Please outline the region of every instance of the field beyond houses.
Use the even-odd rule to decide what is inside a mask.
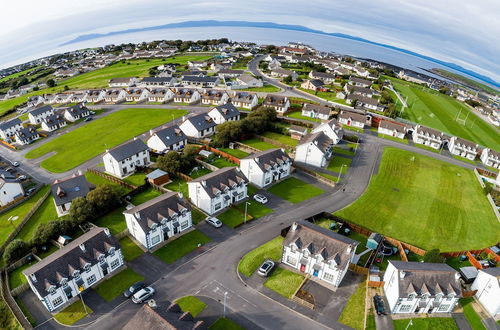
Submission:
[[[442,252],[459,251],[484,248],[496,244],[500,235],[500,225],[477,179],[472,171],[425,156],[394,148],[385,148],[377,175],[373,176],[366,192],[352,204],[334,214],[374,231],[400,240],[424,249],[440,248]]]

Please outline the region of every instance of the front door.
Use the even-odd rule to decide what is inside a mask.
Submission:
[[[307,265],[301,264],[300,269],[301,272],[305,272],[306,266]]]
[[[318,270],[314,270],[313,275],[313,276],[318,277],[319,271]]]
[[[107,268],[103,268],[103,276],[106,276],[108,273],[108,269]]]

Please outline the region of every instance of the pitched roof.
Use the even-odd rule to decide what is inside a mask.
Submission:
[[[373,90],[370,88],[362,87],[353,85],[349,85],[347,89],[348,89],[349,93],[354,94],[374,94],[374,90]]]
[[[381,120],[379,124],[379,127],[384,128],[390,130],[394,130],[401,133],[406,133],[406,126],[402,124],[387,120]]]
[[[202,113],[188,118],[185,120],[191,122],[194,127],[199,131],[204,131],[202,130],[208,129],[217,125],[213,119],[205,113]]]
[[[225,69],[222,69],[218,71],[218,74],[240,74],[240,75],[244,73],[244,70]]]
[[[287,103],[285,102],[289,99],[285,96],[282,96],[270,94],[268,94],[264,100],[263,105],[266,106],[283,106]]]
[[[243,92],[235,92],[234,96],[232,98],[233,101],[243,103],[251,103],[252,101],[256,96],[257,95],[253,93]]]
[[[226,103],[226,104],[218,106],[212,109],[211,111],[217,111],[222,117],[226,119],[226,120],[231,118],[236,117],[240,114],[239,110],[231,103]]]
[[[209,90],[201,94],[202,99],[217,100],[221,100],[224,95],[227,94],[225,91],[217,90]]]
[[[178,125],[174,125],[169,127],[163,128],[155,132],[153,135],[156,135],[166,147],[168,147],[186,139],[187,139],[186,135],[183,132],[179,127]]]
[[[222,192],[226,188],[230,188],[231,186],[243,183],[247,183],[248,181],[245,177],[239,170],[239,168],[231,167],[226,167],[218,170],[195,179],[188,183],[193,183],[197,182],[201,183],[202,188],[205,190],[210,197],[214,197],[218,192]]]
[[[349,82],[353,82],[361,84],[365,84],[369,86],[372,84],[372,81],[368,80],[355,77],[350,77],[349,80]]]
[[[414,292],[420,294],[428,293],[433,296],[439,293],[446,295],[455,294],[460,297],[461,295],[461,287],[457,271],[446,264],[442,263],[432,263],[408,262],[389,260],[389,263],[393,265],[398,271],[399,283],[399,297],[406,296]]]
[[[307,111],[311,111],[325,115],[330,115],[331,109],[330,107],[321,105],[306,103],[304,106],[303,110]]]
[[[17,138],[18,138],[22,140],[28,140],[34,137],[39,135],[39,134],[34,126],[28,126],[22,128],[15,133]]]
[[[56,205],[61,205],[70,202],[74,199],[78,197],[84,197],[94,186],[89,183],[86,179],[84,175],[74,175],[67,179],[61,181],[57,180],[52,184],[51,189]]]
[[[335,79],[335,75],[329,73],[321,72],[313,72],[312,70],[311,75],[312,77],[320,79]]]
[[[279,166],[284,163],[292,160],[282,149],[277,148],[275,149],[271,149],[252,154],[242,159],[243,160],[250,159],[254,159],[261,170],[265,172],[270,169],[275,165]]]
[[[364,115],[359,113],[347,111],[342,111],[340,115],[339,113],[339,119],[351,119],[358,122],[365,123],[366,119]]]
[[[295,224],[291,227],[284,240],[283,246],[289,246],[294,243],[298,249],[303,249],[307,248],[312,255],[320,255],[327,261],[334,260],[336,263],[338,268],[343,269],[350,261],[351,251],[353,251],[359,243],[356,241],[332,231],[315,225],[303,220],[301,220],[296,223],[296,230],[293,229]]]
[[[305,136],[299,141],[298,145],[308,144],[310,143],[315,145],[324,153],[325,153],[332,147],[334,143],[333,142],[323,131],[320,131],[315,133],[311,133]]]
[[[60,280],[63,278],[71,279],[74,270],[82,270],[86,263],[94,264],[98,262],[98,256],[101,254],[107,255],[111,246],[116,249],[120,248],[119,242],[110,234],[106,234],[106,228],[94,227],[84,234],[68,244],[22,272],[25,276],[36,275],[36,282],[30,280],[35,288],[42,296],[46,295],[50,286],[53,285],[57,288],[60,284]],[[84,245],[85,251],[80,248],[80,245]]]
[[[237,78],[238,81],[240,81],[244,83],[249,83],[255,80],[259,80],[248,74],[243,74],[238,77]]]
[[[480,271],[484,272],[485,273],[494,277],[495,277],[500,280],[500,267],[492,267],[494,268],[481,269]]]
[[[417,133],[422,134],[427,134],[431,136],[438,137],[443,137],[444,135],[444,133],[435,129],[420,125],[417,125],[416,128]]]
[[[176,78],[172,77],[144,77],[141,81],[141,82],[146,83],[169,83]]]
[[[89,109],[81,104],[75,104],[77,105],[70,106],[70,107],[65,110],[70,113],[73,117],[89,113]]]
[[[185,82],[192,82],[211,83],[215,83],[219,80],[218,79],[217,77],[209,76],[182,76],[182,81]]]
[[[47,105],[40,107],[33,110],[29,112],[32,116],[36,116],[35,117],[47,112],[53,112],[53,110],[52,106],[48,105]]]
[[[109,80],[109,83],[128,83],[134,78],[130,77],[126,77],[124,78],[113,78]]]
[[[10,128],[18,125],[22,125],[22,123],[20,119],[18,118],[17,118],[1,123],[0,124],[0,130],[6,130]]]
[[[455,143],[462,146],[467,147],[471,149],[477,149],[478,147],[478,145],[470,141],[463,139],[459,137],[455,137]]]
[[[349,94],[346,98],[346,99],[351,100],[357,100],[359,103],[372,105],[374,106],[378,106],[380,105],[377,99],[369,97],[364,96],[359,94]]]
[[[307,128],[305,127],[300,126],[296,125],[291,125],[288,131],[291,132],[296,132],[305,135],[307,132]]]
[[[148,149],[147,145],[139,139],[134,139],[134,140],[119,146],[112,149],[107,152],[118,162],[123,160]]]

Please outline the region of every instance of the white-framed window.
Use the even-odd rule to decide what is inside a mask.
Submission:
[[[444,305],[440,305],[440,308],[439,306],[438,311],[442,312],[447,311],[450,307],[450,305],[446,305],[448,304]]]
[[[52,305],[55,307],[56,307],[62,304],[63,302],[63,298],[60,296],[58,297],[52,301]]]
[[[400,312],[409,312],[411,309],[412,305],[401,305],[399,311]]]
[[[91,265],[90,264],[86,264],[84,268],[85,271],[88,272],[91,270]]]
[[[269,184],[271,182],[271,178],[267,178],[265,181],[265,184]]]
[[[188,221],[185,221],[181,223],[181,230],[183,230],[187,228],[188,228],[189,224]]]
[[[296,258],[291,256],[287,256],[286,262],[289,264],[293,265],[295,266],[297,262],[297,259]]]
[[[119,259],[116,259],[114,260],[110,263],[111,269],[114,269],[119,266]]]
[[[414,294],[410,294],[407,299],[408,301],[412,301],[415,297],[415,295]]]
[[[238,200],[242,199],[244,195],[243,191],[242,193],[239,193],[237,197],[238,197]]]
[[[219,210],[221,207],[221,203],[217,203],[215,206],[215,210]]]
[[[326,272],[323,275],[323,279],[327,281],[332,282],[334,281],[334,274]]]
[[[160,240],[160,239],[159,235],[155,236],[151,239],[152,246],[153,245],[157,244]]]
[[[92,275],[88,277],[87,280],[87,285],[90,286],[94,283],[96,282],[96,276],[94,275]]]

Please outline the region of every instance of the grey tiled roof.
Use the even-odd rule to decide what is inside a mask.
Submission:
[[[84,175],[76,175],[72,177],[61,181],[57,180],[52,184],[51,189],[56,205],[61,205],[70,202],[74,199],[78,197],[84,197],[94,187],[86,179]]]
[[[299,141],[298,145],[301,145],[311,143],[317,146],[324,153],[326,153],[333,145],[333,141],[322,131],[320,131],[315,133],[311,133],[305,136]]]
[[[379,126],[380,127],[390,130],[396,130],[397,132],[404,133],[406,132],[406,126],[402,124],[401,124],[386,120],[381,120]]]
[[[82,104],[79,104],[72,106],[65,110],[68,112],[74,117],[79,116],[83,116],[88,115],[90,114],[89,109],[82,105]]]
[[[29,140],[39,135],[39,134],[34,126],[29,126],[21,129],[16,132],[16,136],[18,139],[25,140]]]
[[[277,148],[275,149],[271,149],[252,154],[242,159],[256,159],[256,161],[261,170],[265,172],[271,168],[275,165],[280,165],[286,162],[291,161],[291,158],[281,149]]]
[[[232,167],[226,167],[200,177],[190,182],[198,182],[202,183],[202,187],[207,193],[210,197],[214,197],[218,192],[223,192],[226,187],[230,189],[231,186],[235,184],[247,183],[248,181],[238,168]]]
[[[439,137],[443,137],[444,135],[444,133],[440,131],[424,126],[418,125],[417,132],[419,134],[427,134],[430,136]]]
[[[349,80],[349,82],[353,82],[363,84],[365,84],[369,86],[372,84],[372,81],[359,78],[355,77],[350,77]]]
[[[53,110],[52,106],[48,105],[47,105],[40,107],[33,110],[29,112],[32,115],[36,117],[37,116],[47,112],[52,112]]]
[[[335,79],[335,75],[329,73],[321,72],[313,72],[312,71],[311,76],[318,79]]]
[[[169,127],[163,128],[155,132],[154,135],[155,135],[164,143],[166,147],[168,147],[175,144],[179,142],[187,139],[186,135],[181,130],[178,125],[174,125]]]
[[[143,84],[144,83],[169,83],[176,78],[170,77],[146,77],[142,79]]]
[[[147,145],[139,139],[136,139],[124,144],[114,148],[107,152],[117,161],[121,161],[148,149]]]
[[[347,111],[342,111],[341,115],[340,113],[339,115],[339,119],[348,119],[350,118],[355,121],[360,122],[364,124],[366,121],[366,119],[364,115],[359,113]]]
[[[207,83],[213,83],[217,82],[218,78],[216,77],[212,77],[208,76],[204,77],[205,76],[200,77],[196,76],[183,76],[182,79],[183,82],[188,82]]]
[[[251,103],[255,96],[256,95],[251,93],[245,92],[236,92],[232,98],[235,102],[247,103]]]
[[[20,119],[18,118],[17,118],[1,123],[0,124],[0,130],[6,130],[17,125],[21,125],[22,123]]]
[[[346,99],[351,100],[357,100],[359,103],[372,105],[375,106],[380,106],[380,105],[377,99],[360,95],[361,94],[349,94]]]
[[[268,94],[264,100],[263,105],[266,106],[279,106],[281,107],[285,105],[287,100],[288,100],[287,97],[276,95]]]
[[[233,118],[239,116],[240,114],[239,110],[231,103],[226,103],[226,104],[219,106],[218,106],[213,109],[216,109],[222,116],[224,118],[227,120],[231,118]]]
[[[198,131],[202,131],[209,128],[214,127],[217,125],[213,120],[211,117],[206,114],[203,113],[186,119],[186,121],[190,121],[193,125]]]
[[[62,124],[66,122],[66,121],[62,115],[58,115],[55,114],[48,116],[44,119],[43,120],[49,127]]]
[[[500,267],[492,267],[494,268],[490,268],[479,270],[487,274],[495,277],[500,280]]]
[[[326,106],[319,105],[307,103],[304,106],[303,110],[310,111],[314,111],[314,112],[326,115],[330,115],[331,109],[330,107]]]
[[[467,147],[473,150],[478,148],[478,145],[470,141],[457,137],[456,138],[455,143],[462,146]]]

